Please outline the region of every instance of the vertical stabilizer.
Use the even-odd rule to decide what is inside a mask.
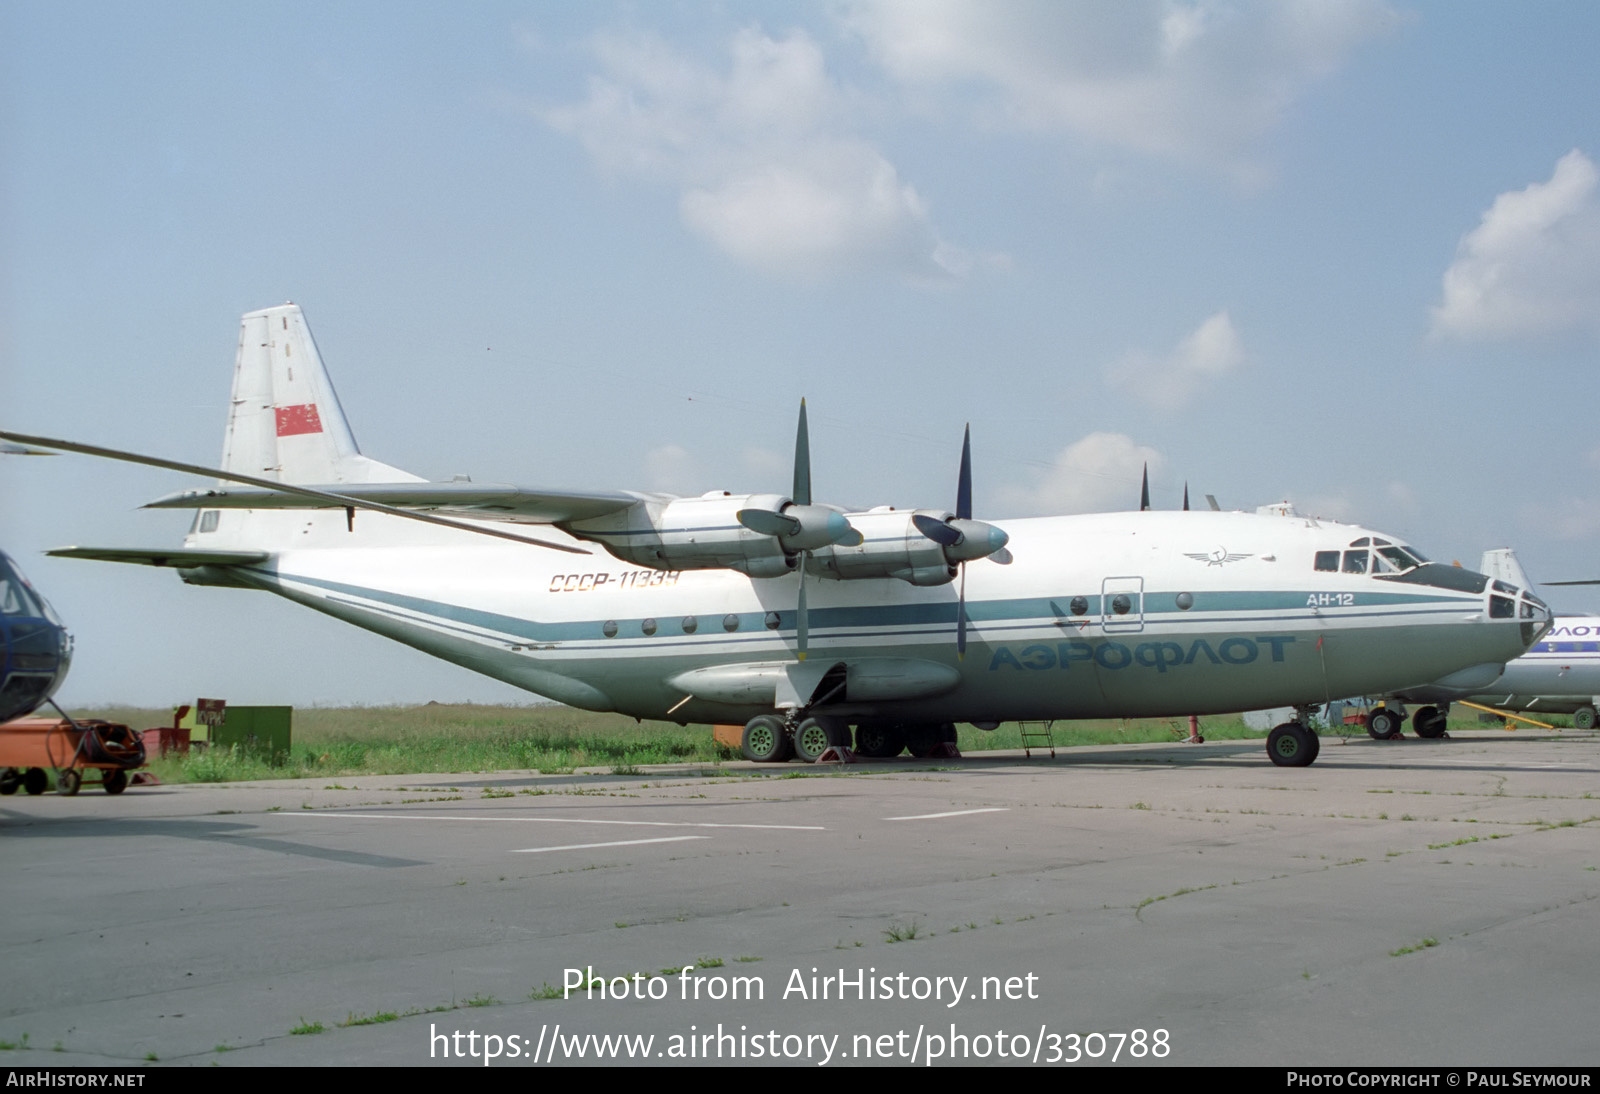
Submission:
[[[223,469],[294,483],[319,484],[421,481],[417,477],[361,455],[300,308],[294,303],[245,314],[241,323],[230,410],[222,460]]]
[[[1532,590],[1532,585],[1510,547],[1486,550],[1480,564],[1480,571],[1490,577],[1524,589]]]

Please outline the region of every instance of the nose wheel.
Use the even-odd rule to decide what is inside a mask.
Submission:
[[[1314,762],[1320,752],[1320,742],[1318,736],[1299,721],[1279,724],[1269,733],[1266,746],[1269,757],[1276,766],[1299,767],[1307,766]]]

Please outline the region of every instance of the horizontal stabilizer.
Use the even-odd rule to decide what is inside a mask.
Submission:
[[[332,484],[307,488],[333,497],[321,498],[278,490],[241,488],[194,490],[168,495],[146,504],[146,508],[287,509],[342,509],[350,499],[410,511],[428,512],[461,518],[537,524],[584,520],[624,510],[642,499],[623,492],[585,492],[529,489],[511,485],[464,482],[430,483],[408,483]]]
[[[237,566],[264,562],[270,557],[267,552],[211,550],[179,548],[154,549],[120,548],[66,547],[47,551],[48,556],[128,563],[171,568],[190,568],[208,566]]]

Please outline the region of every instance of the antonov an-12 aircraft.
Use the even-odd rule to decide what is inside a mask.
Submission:
[[[751,760],[814,759],[837,745],[871,756],[938,753],[963,720],[988,729],[1002,721],[1205,714],[1290,705],[1298,715],[1269,734],[1267,754],[1284,767],[1311,764],[1320,746],[1304,723],[1324,702],[1347,695],[1392,693],[1423,682],[1496,675],[1549,627],[1549,610],[1525,590],[1493,591],[1482,574],[1432,563],[1392,535],[1300,516],[1213,512],[1138,512],[983,522],[973,518],[969,450],[963,447],[954,509],[846,509],[813,501],[803,403],[790,494],[710,494],[687,498],[632,492],[584,492],[424,480],[360,454],[300,309],[290,303],[243,316],[221,470],[49,439],[0,432],[0,438],[219,477],[221,486],[164,497],[151,506],[198,510],[181,549],[66,548],[51,554],[180,568],[186,583],[265,590],[572,707],[687,723],[744,724],[743,751]]]

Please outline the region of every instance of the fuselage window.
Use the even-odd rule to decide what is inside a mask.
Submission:
[[[199,528],[200,533],[210,533],[215,532],[218,526],[220,513],[218,510],[203,510],[200,515]]]
[[[1131,602],[1128,596],[1124,594],[1117,594],[1112,601],[1112,607],[1114,614],[1123,615],[1128,613],[1131,607]]]
[[[767,629],[772,630],[777,630],[781,622],[778,613],[774,612],[767,612],[764,618],[764,623]]]
[[[603,633],[607,638],[615,637],[619,631],[618,624],[615,620],[607,620],[603,625]]]
[[[1193,606],[1194,599],[1191,593],[1186,592],[1182,592],[1176,595],[1175,602],[1177,607],[1181,610],[1187,611]]]
[[[653,618],[645,618],[641,625],[641,629],[644,635],[649,636],[653,636],[657,631],[658,627],[657,620]]]
[[[1363,574],[1367,572],[1368,552],[1363,550],[1348,550],[1344,552],[1343,561],[1343,572],[1348,573]]]
[[[735,631],[740,627],[739,615],[730,613],[724,617],[722,624],[725,630],[729,632]]]
[[[1073,615],[1083,616],[1087,613],[1088,607],[1086,598],[1081,596],[1076,596],[1071,599],[1069,606]]]
[[[1321,551],[1316,553],[1314,567],[1317,572],[1338,572],[1339,566],[1340,552],[1335,551]]]
[[[686,617],[682,620],[682,628],[685,634],[693,634],[697,629],[698,625],[696,617],[691,615]]]

